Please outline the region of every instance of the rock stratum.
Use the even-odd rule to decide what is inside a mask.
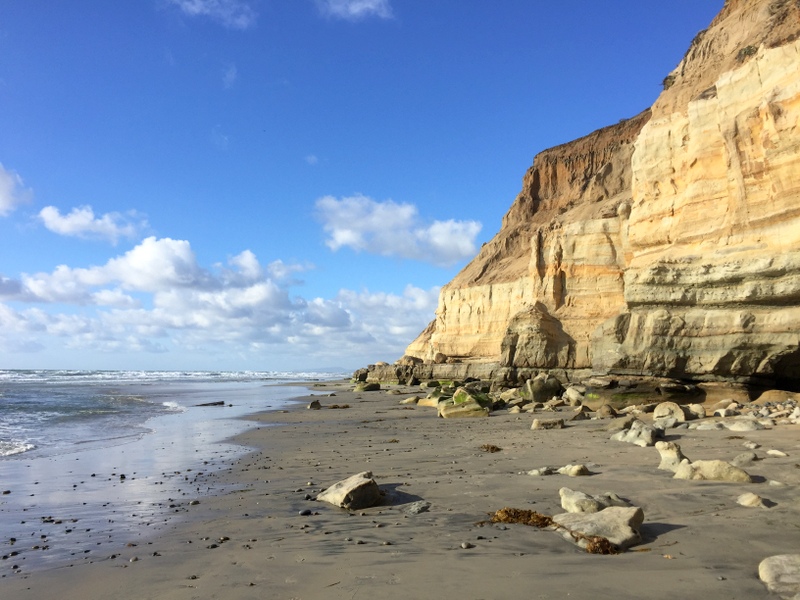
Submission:
[[[423,376],[470,376],[516,379],[541,369],[764,383],[798,386],[800,377],[800,0],[729,0],[709,27],[697,35],[683,59],[664,81],[664,90],[651,108],[637,116],[537,155],[498,233],[462,271],[442,289],[434,321],[410,344],[404,357],[375,378],[386,378],[388,371],[415,370]]]

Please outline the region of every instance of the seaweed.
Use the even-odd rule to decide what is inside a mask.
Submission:
[[[492,444],[484,444],[480,446],[480,449],[486,452],[490,453],[494,453],[502,451],[502,448]]]
[[[505,507],[495,512],[491,517],[491,523],[505,523],[520,524],[542,528],[552,527],[556,529],[562,529],[568,532],[575,542],[586,541],[585,549],[587,553],[606,555],[620,554],[619,548],[606,538],[599,536],[589,536],[562,526],[553,521],[552,517],[530,510]]]

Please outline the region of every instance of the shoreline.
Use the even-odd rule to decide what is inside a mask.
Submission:
[[[287,409],[272,410],[245,417],[257,425],[235,436],[234,443],[257,449],[242,455],[212,476],[214,484],[231,490],[226,495],[201,498],[187,520],[168,524],[145,545],[125,548],[117,558],[0,579],[0,595],[17,598],[59,597],[160,598],[349,598],[366,594],[383,598],[430,597],[432,589],[443,598],[597,598],[605,595],[621,598],[773,598],[755,573],[763,557],[796,551],[800,505],[796,495],[800,471],[794,466],[800,447],[797,425],[733,435],[728,431],[670,430],[670,435],[692,459],[734,459],[748,440],[761,444],[760,456],[770,447],[786,451],[788,458],[763,458],[745,469],[760,481],[747,484],[676,480],[658,468],[658,451],[610,440],[603,421],[579,421],[562,430],[530,431],[533,415],[497,412],[487,419],[437,420],[435,408],[399,405],[399,400],[420,392],[417,387],[389,386],[402,394],[383,391],[354,393],[346,382],[305,383],[311,394],[294,397]],[[486,514],[507,506],[553,515],[561,512],[558,489],[565,486],[592,494],[613,491],[644,509],[643,542],[622,555],[591,556],[554,533],[520,525],[488,524]],[[334,482],[369,469],[386,495],[385,504],[359,511],[347,511],[312,499]],[[577,462],[585,463],[592,473],[589,477],[531,476],[526,471],[545,466],[559,466]],[[751,490],[774,503],[768,510],[737,506],[736,497]],[[415,501],[431,502],[429,511],[410,515],[403,509]],[[321,411],[303,408],[312,398],[321,401]],[[482,452],[483,443],[499,446],[499,453]],[[351,406],[346,409],[326,408],[334,404]]]
[[[228,469],[232,461],[254,450],[234,442],[235,436],[253,425],[246,417],[274,405],[280,407],[291,401],[294,386],[280,383],[266,385],[285,389],[264,393],[261,382],[197,384],[193,382],[154,384],[127,383],[126,391],[148,396],[155,405],[164,398],[181,407],[181,411],[153,417],[136,425],[136,433],[120,438],[100,438],[35,455],[18,454],[5,459],[0,465],[0,485],[3,492],[0,504],[0,580],[34,574],[47,569],[70,567],[118,555],[125,548],[148,543],[170,524],[187,518],[198,499],[226,493],[213,476],[215,472]],[[224,400],[225,408],[208,406],[205,402]]]

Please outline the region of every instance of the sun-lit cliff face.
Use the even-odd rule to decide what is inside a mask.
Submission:
[[[523,179],[523,189],[504,218],[501,230],[441,293],[435,321],[407,348],[407,356],[438,363],[496,363],[501,370],[553,368],[675,376],[800,380],[800,77],[800,3],[796,0],[729,0],[709,28],[696,37],[685,57],[665,81],[665,89],[650,111],[575,141],[540,153]]]

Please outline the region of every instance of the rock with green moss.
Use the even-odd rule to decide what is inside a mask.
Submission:
[[[437,406],[439,415],[444,418],[485,417],[489,415],[493,403],[492,399],[486,394],[462,387],[458,387],[454,392],[452,398],[442,397]]]
[[[379,391],[381,388],[380,383],[374,382],[359,382],[355,387],[354,392],[362,392]]]
[[[446,401],[439,404],[439,416],[446,419],[453,418],[463,418],[488,417],[490,411],[488,407],[484,407],[473,398],[469,398],[457,404],[452,400]]]
[[[461,387],[454,391],[453,396],[453,400],[455,404],[462,404],[471,401],[475,402],[484,408],[490,408],[493,402],[492,398],[482,392]]]

